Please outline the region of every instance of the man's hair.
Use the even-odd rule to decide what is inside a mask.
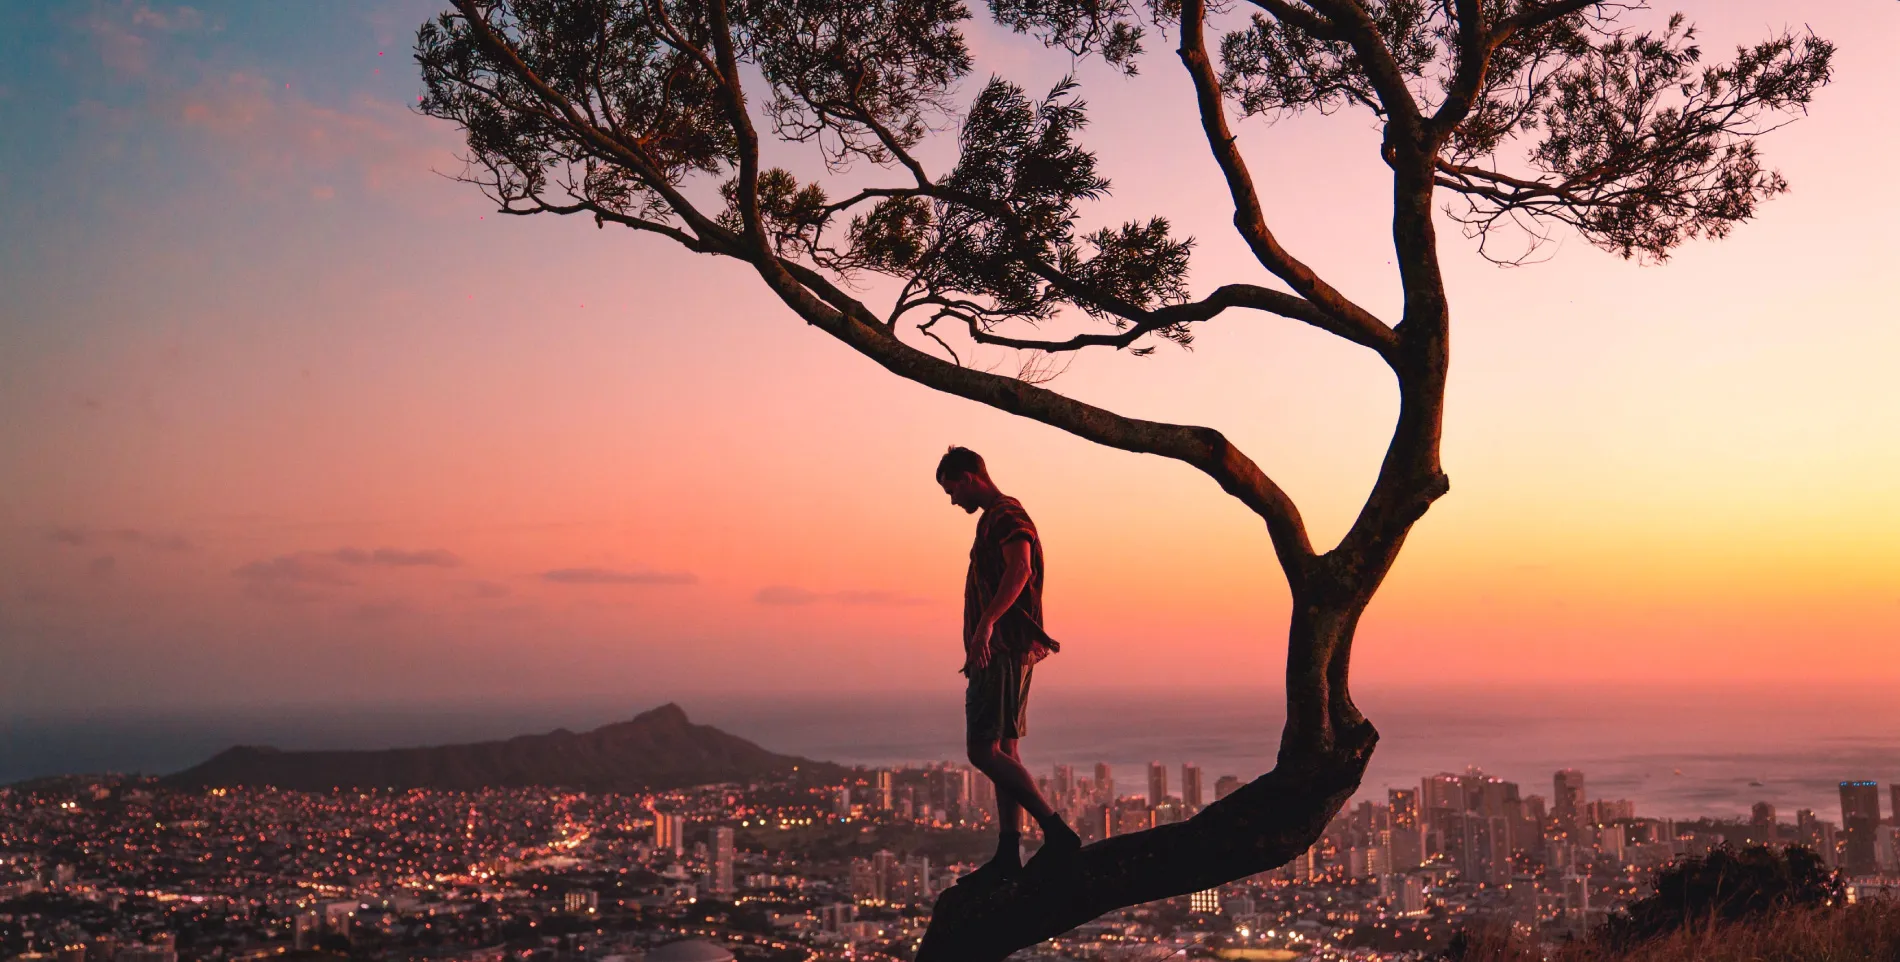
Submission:
[[[959,446],[950,446],[937,465],[935,477],[940,482],[957,475],[971,475],[988,479],[986,465],[982,457],[972,450]]]

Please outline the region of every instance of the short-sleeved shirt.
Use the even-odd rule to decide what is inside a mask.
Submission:
[[[1019,539],[1030,542],[1031,575],[1017,599],[998,621],[991,636],[994,650],[1032,665],[1061,647],[1044,631],[1042,597],[1044,578],[1043,554],[1036,528],[1018,500],[1004,496],[984,511],[977,524],[965,585],[964,638],[969,638],[998,589],[1006,566],[1003,545]]]

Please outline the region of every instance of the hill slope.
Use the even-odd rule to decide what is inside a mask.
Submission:
[[[284,751],[269,747],[243,746],[231,748],[194,767],[166,777],[163,781],[178,787],[268,786],[313,791],[346,788],[476,790],[487,788],[562,787],[591,791],[635,791],[783,777],[796,768],[820,780],[844,773],[843,767],[775,753],[710,726],[692,724],[682,709],[670,703],[628,720],[579,734],[564,730],[497,741],[445,746],[357,751]]]

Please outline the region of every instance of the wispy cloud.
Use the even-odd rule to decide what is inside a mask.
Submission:
[[[457,169],[454,137],[445,125],[422,123],[402,105],[361,95],[342,106],[319,104],[258,74],[240,71],[208,79],[170,97],[172,119],[186,128],[207,136],[218,160],[252,186],[263,188],[291,186],[321,200],[335,195],[336,187],[357,184],[368,191],[406,191],[431,179],[435,170]]]
[[[457,556],[443,549],[417,549],[379,548],[371,550],[345,547],[329,551],[304,551],[251,562],[234,569],[233,574],[244,586],[245,592],[253,597],[275,601],[307,601],[319,596],[309,589],[352,586],[358,582],[350,573],[353,569],[432,567],[439,568],[457,567],[462,563]]]
[[[459,557],[450,552],[440,549],[409,550],[390,548],[379,548],[372,551],[350,548],[343,548],[331,553],[331,557],[345,564],[356,566],[426,567],[458,567],[461,563]]]
[[[691,572],[639,570],[627,571],[594,567],[579,567],[548,570],[539,574],[543,580],[554,583],[572,585],[689,585],[697,583],[698,577]]]
[[[754,603],[776,606],[801,606],[819,603],[830,603],[854,606],[907,607],[929,604],[930,599],[884,590],[870,590],[860,589],[820,592],[795,586],[774,585],[761,588],[753,596]]]
[[[97,47],[101,59],[110,70],[128,77],[146,75],[152,66],[155,42],[164,35],[193,31],[205,26],[205,19],[199,11],[189,6],[156,7],[144,2],[97,3],[82,23]]]
[[[276,602],[305,602],[321,596],[311,588],[343,587],[355,584],[332,558],[320,553],[303,553],[250,562],[235,569],[232,574],[241,582],[245,594],[255,599]]]
[[[105,530],[63,526],[51,529],[46,533],[47,540],[68,547],[79,547],[104,544],[120,544],[160,551],[178,552],[191,550],[192,544],[180,534],[153,532],[130,528],[121,528]]]

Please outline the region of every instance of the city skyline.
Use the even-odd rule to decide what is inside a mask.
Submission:
[[[730,783],[643,793],[578,793],[538,787],[455,792],[291,792],[252,788],[175,789],[147,779],[74,777],[0,789],[0,892],[0,949],[21,962],[174,962],[211,957],[255,959],[308,948],[386,957],[423,946],[454,949],[456,959],[492,960],[503,947],[539,944],[561,957],[588,959],[643,946],[655,962],[722,962],[761,949],[898,955],[924,930],[931,901],[978,861],[997,808],[984,780],[962,762],[848,772],[843,781]],[[1756,844],[1801,845],[1849,872],[1846,892],[1864,901],[1900,885],[1897,819],[1881,818],[1879,785],[1861,779],[1840,782],[1843,826],[1804,808],[1790,823],[1762,804],[1746,819],[1656,819],[1622,801],[1592,795],[1587,771],[1553,771],[1549,798],[1570,797],[1567,825],[1538,793],[1475,769],[1421,775],[1417,785],[1342,809],[1311,847],[1278,869],[1119,912],[1056,938],[1056,951],[1097,951],[1106,944],[1294,949],[1318,959],[1398,960],[1473,926],[1506,923],[1550,941],[1571,938],[1599,926],[1668,862]],[[1113,767],[1057,765],[1040,780],[1094,840],[1195,814],[1174,800],[1123,793],[1092,820],[1081,813],[1114,787]],[[762,934],[743,911],[769,906],[771,926]],[[1869,867],[1851,865],[1862,841],[1874,843]],[[1856,840],[1856,818],[1873,834]]]

